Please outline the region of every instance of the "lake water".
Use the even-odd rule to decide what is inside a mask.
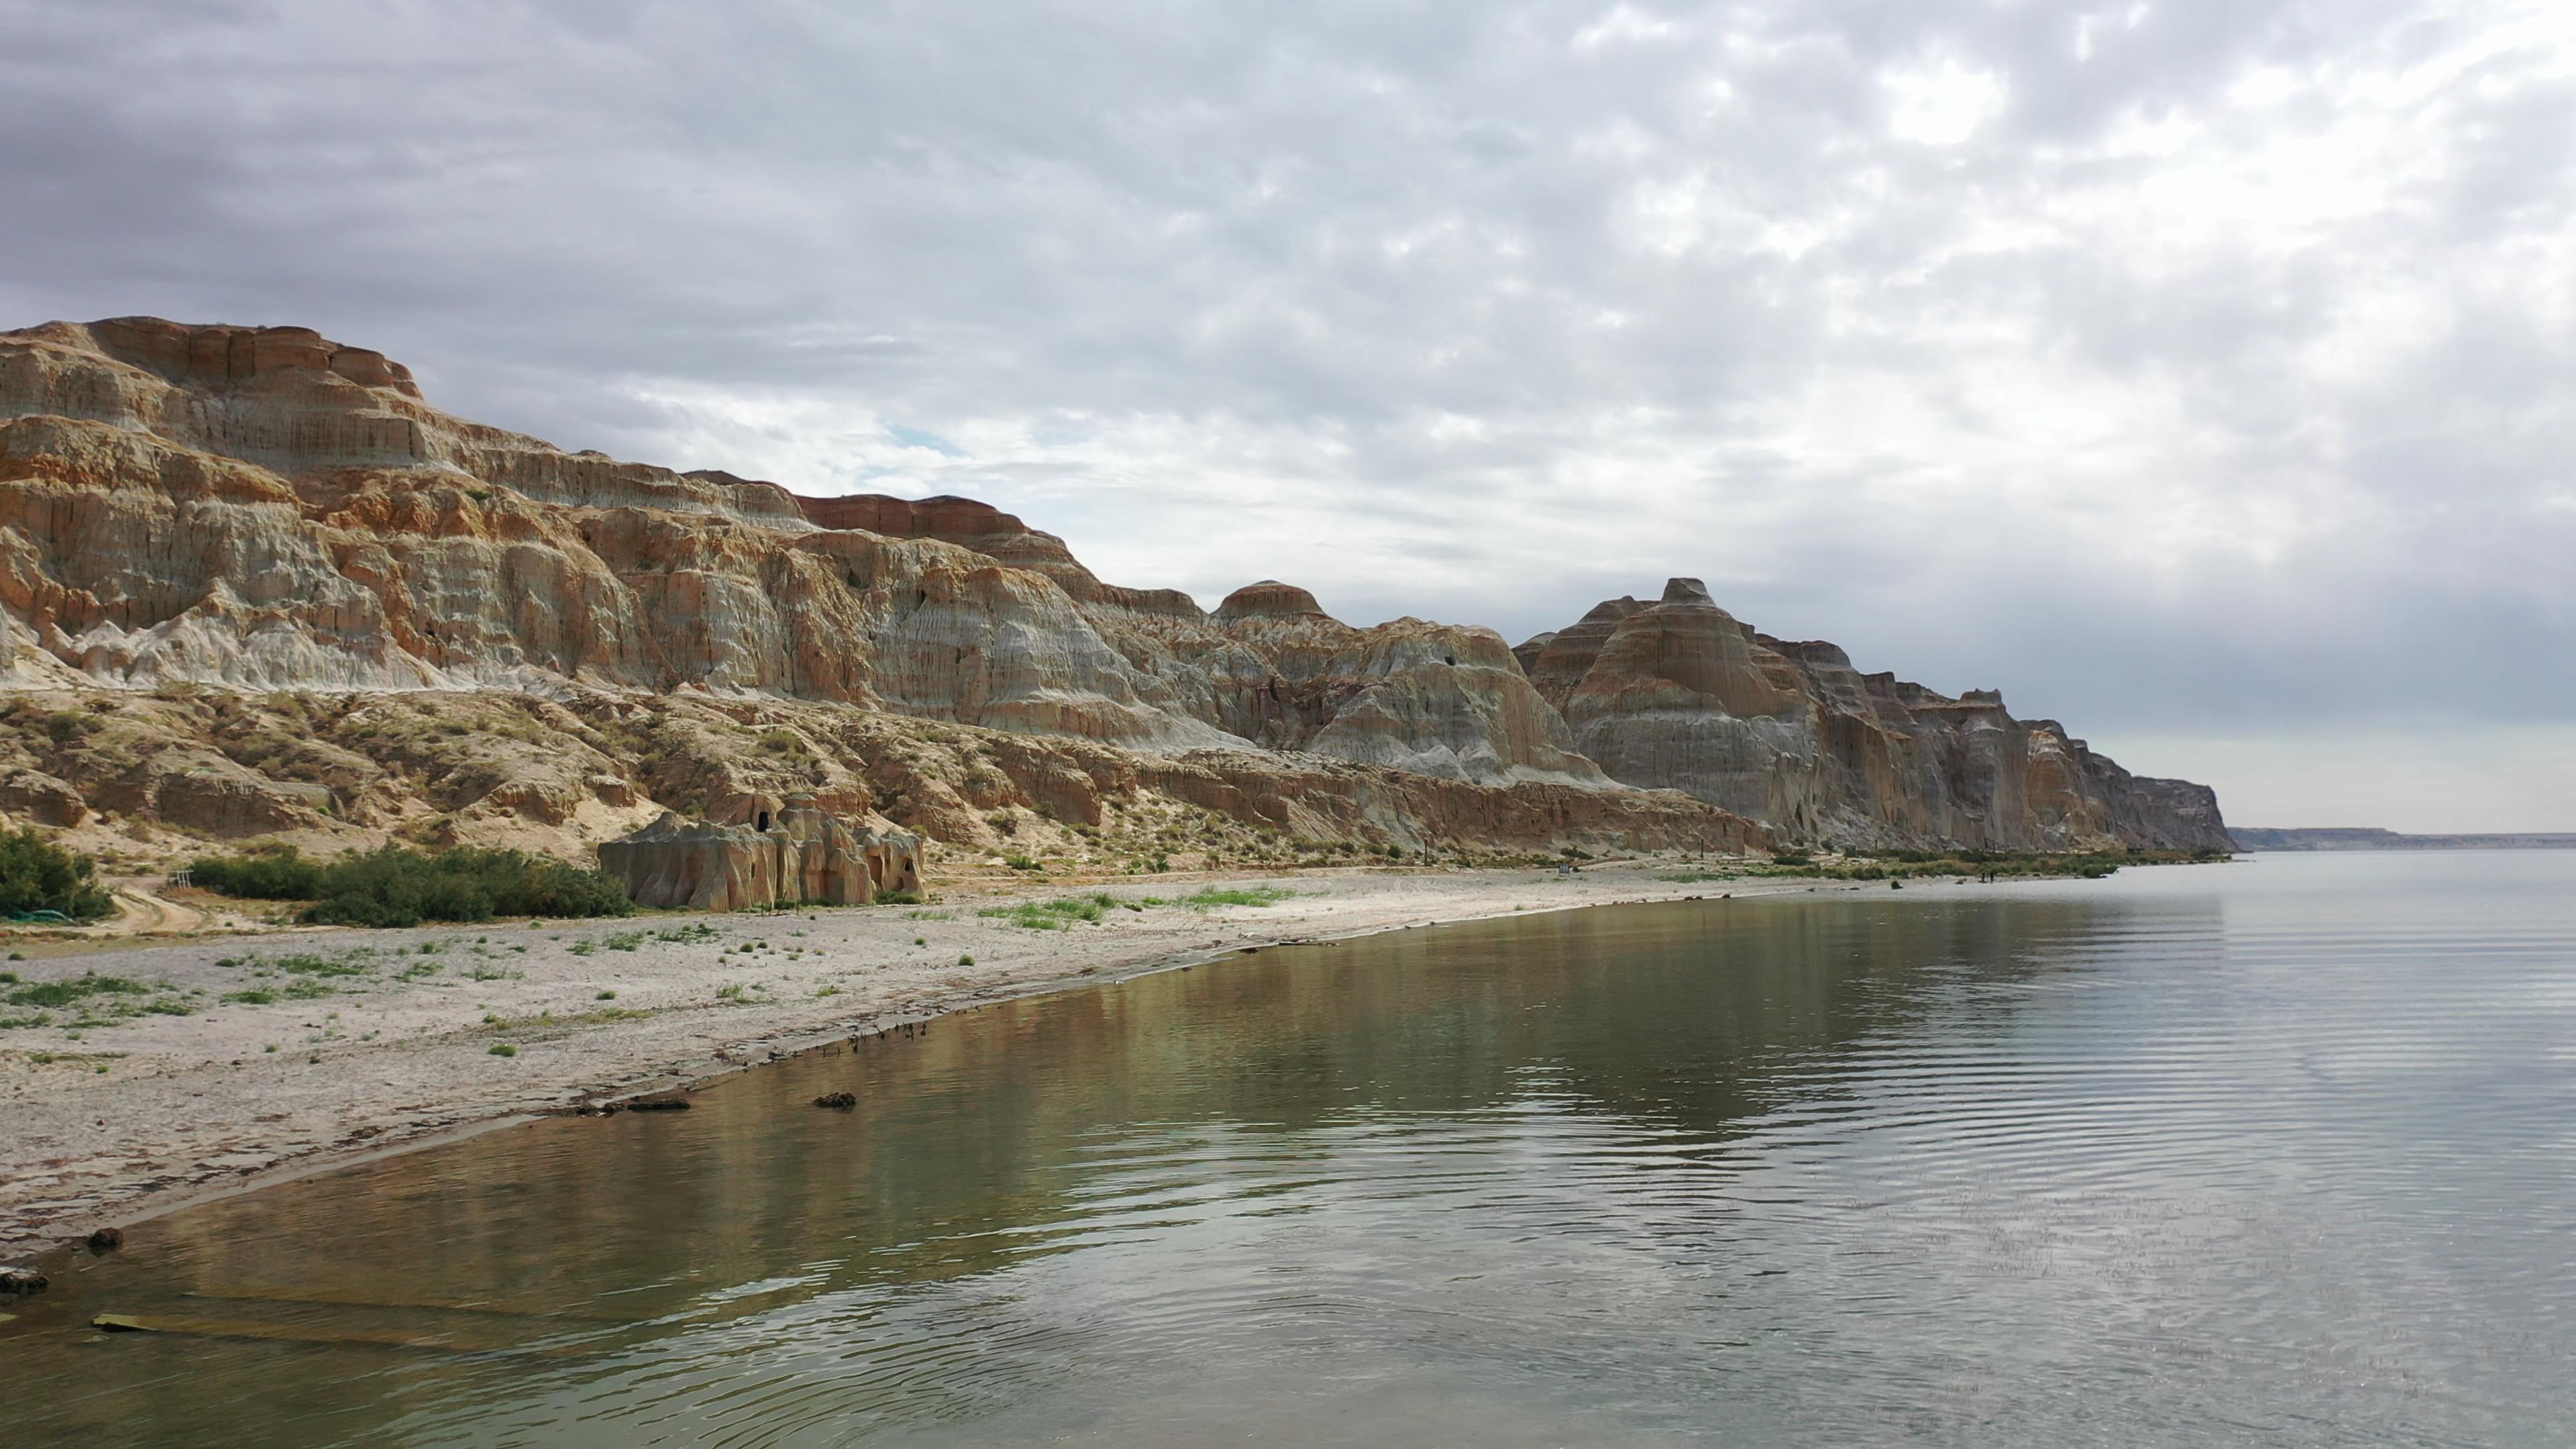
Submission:
[[[1876,1445],[2539,1444],[2576,1442],[2576,852],[2262,857],[2226,866],[2132,870],[2106,881],[1915,889],[1571,912],[1281,951],[939,1022],[931,1031],[752,1071],[701,1094],[692,1112],[548,1121],[139,1224],[124,1252],[76,1264],[0,1332],[1,1442],[98,1445]],[[101,1310],[194,1325],[209,1332],[103,1335],[84,1325]],[[806,1105],[847,1087],[854,1113]]]

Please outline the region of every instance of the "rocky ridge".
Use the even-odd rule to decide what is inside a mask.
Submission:
[[[518,759],[508,779],[479,757],[460,771],[479,791],[296,751],[249,758],[209,740],[197,693],[329,695],[334,718],[397,709],[400,697],[518,696],[587,711],[614,701],[738,700],[952,724],[1050,743],[1064,774],[1094,771],[1075,741],[1145,756],[1116,774],[1178,802],[1211,800],[1247,830],[1298,829],[1401,845],[1475,841],[1502,848],[1653,840],[1715,849],[1761,839],[1759,828],[1698,803],[1622,792],[1566,747],[1563,723],[1531,690],[1498,634],[1407,620],[1369,630],[1247,607],[1210,617],[1181,594],[1104,586],[1049,537],[967,500],[800,499],[775,485],[573,454],[430,409],[405,369],[302,329],[209,327],[123,319],[0,334],[0,682],[26,702],[65,690],[100,708],[50,708],[0,783],[0,805],[60,825],[112,814],[223,836],[344,827],[488,836],[495,811],[559,848],[634,827],[669,786],[631,761],[580,761],[579,750]],[[893,801],[956,839],[989,844],[1002,798],[952,811],[942,789]],[[96,691],[155,698],[126,716],[168,726],[104,761],[83,744],[123,706]],[[757,751],[737,764],[741,788],[793,789],[816,784]],[[480,731],[488,709],[456,707],[441,728]]]
[[[1995,698],[1953,700],[1853,670],[1829,645],[1785,645],[1741,628],[1704,598],[1617,602],[1515,654],[1493,630],[1405,619],[1361,629],[1330,618],[1302,588],[1264,580],[1203,611],[1186,594],[1103,583],[1055,537],[967,498],[811,497],[721,472],[684,473],[562,449],[436,411],[401,365],[303,329],[195,326],[132,317],[0,333],[0,687],[10,691],[0,809],[67,828],[167,826],[206,835],[387,835],[540,843],[572,854],[674,807],[749,793],[816,792],[830,808],[996,851],[1012,840],[1156,850],[1184,816],[1209,815],[1237,853],[1296,839],[1450,847],[1743,849],[1772,839],[2030,845],[2179,842],[2194,810],[2220,829],[2205,790],[2129,777],[2047,722],[2013,723]],[[539,716],[544,749],[509,744]]]
[[[2188,782],[2134,776],[2049,720],[2016,721],[1996,691],[1971,691],[1955,699],[1886,673],[1861,674],[1841,649],[1829,643],[1784,641],[1759,633],[1717,606],[1697,579],[1676,578],[1654,603],[1629,597],[1603,602],[1574,624],[1527,641],[1517,651],[1537,690],[1563,713],[1580,748],[1616,780],[1640,787],[1674,789],[1771,825],[1787,838],[1857,848],[1963,846],[2015,850],[2067,850],[2108,842],[2164,849],[2231,848],[2213,791]]]

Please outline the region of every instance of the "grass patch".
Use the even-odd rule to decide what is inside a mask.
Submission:
[[[1117,898],[1105,892],[1068,897],[1042,902],[1023,902],[978,910],[978,917],[1002,919],[1022,928],[1041,930],[1063,930],[1075,922],[1098,923],[1107,911],[1121,905]]]
[[[89,998],[105,995],[149,995],[154,988],[143,983],[125,978],[97,976],[93,974],[73,979],[25,985],[9,992],[4,999],[11,1005],[57,1008],[80,1004]]]
[[[683,944],[701,942],[718,938],[722,933],[717,927],[703,923],[690,923],[677,927],[657,930],[650,933],[650,939],[661,942]]]
[[[171,986],[87,973],[80,977],[57,981],[20,984],[0,996],[0,1004],[31,1009],[24,1014],[0,1018],[0,1028],[32,1028],[63,1025],[76,1029],[103,1026],[145,1015],[189,1016],[195,1009]],[[54,1012],[73,1011],[74,1020],[59,1022]]]
[[[1219,907],[1266,907],[1296,896],[1298,892],[1280,887],[1260,886],[1245,888],[1206,888],[1180,899],[1178,904],[1192,909],[1203,910]]]
[[[519,1052],[514,1045],[507,1043],[496,1043],[488,1048],[488,1054],[501,1057],[515,1057]]]

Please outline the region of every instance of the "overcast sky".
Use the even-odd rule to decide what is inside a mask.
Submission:
[[[0,326],[125,314],[310,327],[406,361],[450,411],[630,458],[768,477],[805,492],[967,493],[1022,513],[1115,582],[1186,587],[1205,605],[1262,576],[1299,581],[1356,623],[1408,613],[1529,634],[1690,573],[1742,619],[1950,692],[1993,685],[2021,715],[2055,717],[2139,771],[2208,780],[2236,823],[2576,829],[2576,4],[1768,0],[1730,5],[1393,1],[761,4],[0,0]]]

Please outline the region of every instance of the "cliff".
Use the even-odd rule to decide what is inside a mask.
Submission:
[[[595,695],[796,701],[1181,759],[1216,750],[1253,763],[1218,772],[1245,784],[1210,793],[1186,770],[1163,783],[1231,798],[1247,819],[1372,820],[1364,838],[1415,843],[1463,838],[1443,820],[1499,822],[1493,846],[1622,842],[1631,815],[1648,839],[1718,848],[1760,838],[1745,822],[1695,804],[1637,799],[1591,766],[1492,631],[1407,621],[1355,630],[1310,607],[1261,607],[1259,588],[1211,616],[1182,593],[1106,586],[1051,537],[969,499],[812,498],[714,471],[689,474],[562,449],[439,413],[400,364],[296,328],[196,327],[134,317],[0,334],[0,685],[18,690],[516,694],[577,705]],[[116,779],[55,769],[51,744],[32,745],[0,785],[0,806],[55,820],[114,810],[230,835],[315,824],[321,781],[272,775],[183,735],[124,761]],[[1290,755],[1376,768],[1375,806],[1353,813],[1280,802],[1340,779]],[[1518,806],[1423,792],[1422,776],[1486,790],[1599,793],[1592,805]],[[543,761],[529,766],[546,779],[495,788],[560,794]],[[648,801],[576,827],[593,839]]]
[[[1106,584],[1052,535],[969,498],[810,497],[720,471],[682,472],[582,453],[440,413],[401,364],[298,328],[200,326],[127,318],[0,333],[0,675],[19,733],[0,753],[0,809],[63,826],[123,816],[217,836],[357,830],[580,847],[695,798],[818,790],[829,808],[996,850],[1012,830],[1142,830],[1099,848],[1152,851],[1175,811],[1210,811],[1232,823],[1216,849],[1249,850],[1271,837],[1425,846],[1747,849],[1771,838],[1859,845],[2225,844],[2214,799],[2196,785],[2133,778],[2048,721],[2015,722],[1991,694],[1954,699],[1854,669],[1832,645],[1781,643],[1743,628],[1684,580],[1654,605],[1619,599],[1515,652],[1493,630],[1405,618],[1363,629],[1331,618],[1303,588],[1262,580],[1205,610],[1183,593]],[[405,697],[439,702],[435,728],[474,743],[444,776],[371,722],[412,719]],[[667,723],[707,749],[687,771],[636,743],[629,718]],[[546,749],[518,749],[506,698],[554,709]],[[968,730],[943,754],[891,720]],[[897,789],[874,750],[944,764],[905,771]],[[693,704],[735,709],[740,738]]]
[[[1604,602],[1576,623],[1526,642],[1518,652],[1537,690],[1564,714],[1578,748],[1622,784],[1674,789],[1766,823],[1787,838],[1857,848],[1955,846],[2048,851],[2108,845],[2226,849],[2231,846],[2213,791],[2185,782],[2134,776],[2049,720],[2016,721],[1993,690],[1951,698],[1885,673],[1861,675],[1841,649],[1825,642],[1786,642],[1758,633],[1717,606],[1696,579],[1673,579],[1655,603],[1626,598]]]
[[[2326,852],[2351,851],[2576,849],[2576,833],[2527,832],[2523,833],[2406,834],[2375,827],[2270,828],[2231,826],[2228,831],[2241,849],[2254,852]]]

